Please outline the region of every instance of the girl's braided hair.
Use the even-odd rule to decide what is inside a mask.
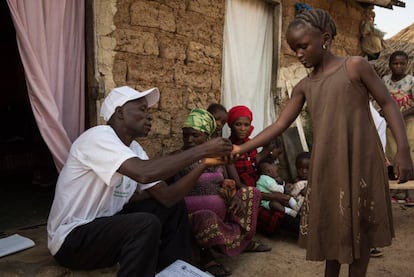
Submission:
[[[336,27],[335,23],[332,18],[328,12],[322,9],[311,9],[298,14],[289,24],[288,29],[295,27],[299,25],[304,25],[308,24],[318,29],[322,32],[329,32],[333,40],[336,35]]]

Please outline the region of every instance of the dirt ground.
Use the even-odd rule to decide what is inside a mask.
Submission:
[[[295,277],[323,276],[324,262],[313,262],[305,261],[305,251],[297,246],[293,238],[285,235],[269,238],[257,235],[257,239],[272,246],[272,251],[264,253],[245,253],[233,258],[218,256],[219,260],[231,269],[234,277],[253,277],[257,276],[264,277],[284,276]],[[19,230],[19,234],[27,236],[35,241],[36,247],[15,254],[0,258],[0,277],[34,276],[39,277],[62,277],[66,276],[77,277],[100,277],[105,276],[109,277],[116,276],[116,267],[112,268],[92,271],[73,271],[57,266],[50,255],[46,247],[46,230],[44,225],[31,229]],[[391,247],[383,248],[384,256],[379,258],[372,258],[368,270],[367,276],[383,277],[405,277],[414,276],[414,247],[412,243],[414,239],[414,207],[410,208],[397,204],[393,204],[393,211],[396,236]],[[343,265],[340,276],[347,276],[347,267]]]
[[[221,257],[220,261],[224,263],[231,268],[235,277],[244,277],[261,276],[266,277],[281,276],[298,277],[323,276],[324,270],[324,262],[311,262],[305,260],[305,250],[298,247],[295,240],[287,236],[271,238],[266,238],[260,236],[261,241],[272,246],[272,251],[267,253],[244,253],[238,257],[232,258]],[[396,235],[392,245],[382,249],[385,256],[378,258],[371,258],[369,266],[367,276],[383,277],[405,277],[414,276],[414,264],[413,260],[414,254],[414,214],[414,207],[408,208],[399,204],[393,204],[393,212]],[[342,266],[340,276],[347,276],[348,266]]]

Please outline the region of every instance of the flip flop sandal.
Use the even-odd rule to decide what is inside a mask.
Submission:
[[[244,251],[245,252],[267,252],[272,250],[272,248],[266,245],[256,241],[251,241]]]
[[[407,198],[404,204],[406,206],[410,207],[414,206],[414,200],[409,198]]]
[[[233,273],[231,271],[222,264],[214,260],[212,260],[203,266],[203,270],[204,270],[210,273],[214,276],[217,277],[225,276],[229,276]]]
[[[371,257],[379,257],[383,256],[383,255],[382,251],[376,248],[372,248],[374,249],[371,249],[370,254]]]

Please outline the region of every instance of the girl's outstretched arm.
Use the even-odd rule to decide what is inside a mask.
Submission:
[[[409,147],[403,117],[396,104],[391,97],[384,83],[378,76],[370,64],[365,60],[361,58],[350,59],[349,70],[351,76],[358,73],[358,77],[370,92],[378,104],[381,106],[383,113],[396,141],[397,147],[397,152],[393,164],[397,171],[396,173],[399,179],[399,182],[403,182],[413,178],[413,163],[410,156]]]
[[[241,145],[234,145],[232,154],[242,154],[269,143],[271,139],[279,135],[292,124],[301,111],[305,101],[305,97],[303,92],[300,87],[300,82],[293,90],[291,99],[287,103],[285,107],[276,121],[267,127],[252,139],[245,143]]]

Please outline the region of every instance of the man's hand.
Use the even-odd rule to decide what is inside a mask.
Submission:
[[[230,155],[226,156],[225,159],[227,163],[232,163],[237,160],[240,156],[241,148],[239,145],[233,145],[233,148]]]
[[[202,160],[202,163],[208,167],[220,165],[225,164],[225,160],[221,157],[216,157],[218,158],[206,158]]]
[[[199,147],[203,147],[206,155],[206,157],[211,158],[221,157],[230,155],[231,152],[233,148],[233,146],[229,139],[221,138],[214,138],[199,146]]]

